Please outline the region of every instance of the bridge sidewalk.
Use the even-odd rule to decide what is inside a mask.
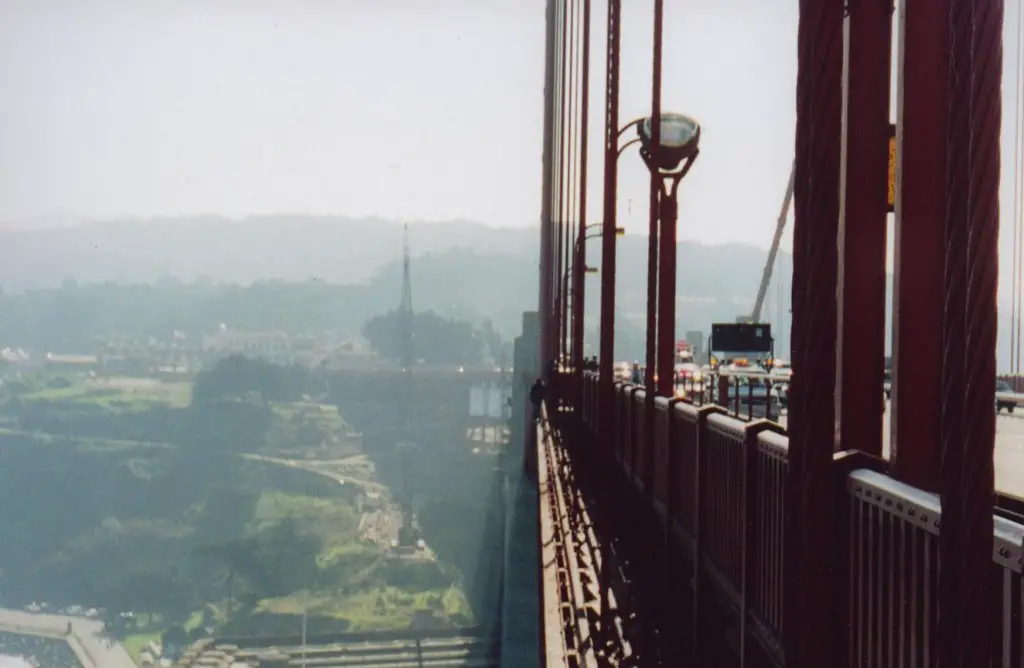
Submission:
[[[540,569],[539,540],[537,521],[539,510],[536,485],[525,477],[521,466],[511,466],[507,475],[507,507],[505,545],[504,592],[502,598],[502,620],[501,667],[506,668],[527,668],[540,665],[541,645],[538,620],[541,614],[538,592],[540,585],[539,573]]]

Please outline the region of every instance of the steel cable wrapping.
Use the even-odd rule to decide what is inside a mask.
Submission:
[[[796,370],[792,386],[790,467],[787,500],[787,539],[786,560],[788,597],[784,605],[786,618],[799,624],[794,630],[787,621],[784,636],[787,664],[799,666],[832,665],[828,654],[835,649],[821,638],[835,636],[834,617],[818,613],[825,597],[819,587],[832,563],[819,545],[833,530],[828,499],[834,496],[833,480],[830,474],[835,435],[835,394],[839,186],[842,92],[843,0],[801,0],[798,41],[797,114],[793,292],[792,359]]]
[[[964,525],[960,535],[961,558],[959,578],[962,598],[958,608],[963,635],[961,666],[968,667],[989,665],[993,657],[996,604],[998,600],[992,578],[995,415],[994,381],[996,374],[999,200],[1001,111],[1003,0],[975,0],[971,21],[970,48],[971,53],[968,236],[966,242],[966,330],[965,334],[966,374],[962,452],[962,491],[951,499],[960,505],[959,516]]]

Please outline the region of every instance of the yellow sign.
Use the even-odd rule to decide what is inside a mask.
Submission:
[[[893,213],[896,199],[896,145],[895,126],[891,124],[890,129],[888,160],[888,193],[887,197],[888,211]]]

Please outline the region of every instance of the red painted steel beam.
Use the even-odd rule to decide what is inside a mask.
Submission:
[[[944,300],[943,282],[944,250],[943,234],[946,203],[946,128],[948,112],[948,0],[906,0],[901,29],[900,101],[898,107],[897,144],[897,192],[894,236],[895,246],[893,329],[893,375],[890,455],[892,472],[901,481],[932,492],[938,490],[940,423],[936,416],[942,404],[942,336]]]
[[[849,13],[846,133],[845,215],[841,218],[839,233],[839,277],[837,415],[839,430],[839,447],[843,450],[858,449],[875,456],[882,456],[884,393],[888,165],[890,126],[890,84],[893,0],[861,0],[850,4]]]
[[[972,0],[970,11],[970,54],[968,148],[966,247],[963,255],[965,283],[964,377],[962,439],[943,443],[942,487],[943,513],[940,540],[940,637],[955,634],[949,645],[956,647],[958,666],[988,666],[995,658],[1000,590],[992,566],[993,543],[995,411],[994,381],[996,374],[999,204],[1002,60],[1004,0]],[[956,572],[946,568],[946,560],[956,554]],[[954,57],[960,57],[960,50],[954,47]],[[954,21],[963,14],[953,12]],[[952,514],[955,524],[946,520]]]
[[[836,541],[836,490],[832,462],[835,445],[835,405],[839,194],[843,51],[843,0],[801,0],[798,36],[797,115],[795,175],[795,216],[793,233],[792,360],[796,372],[791,383],[789,424],[790,444],[785,513],[784,643],[787,665],[805,668],[838,665],[840,586],[832,553],[824,548]]]

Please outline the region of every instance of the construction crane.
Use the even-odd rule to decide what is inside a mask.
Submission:
[[[777,221],[772,244],[770,248],[753,308],[752,313],[747,316],[740,316],[736,321],[741,323],[745,322],[756,323],[760,322],[762,309],[770,283],[779,247],[793,197],[795,182],[795,164],[794,162],[779,216]]]

